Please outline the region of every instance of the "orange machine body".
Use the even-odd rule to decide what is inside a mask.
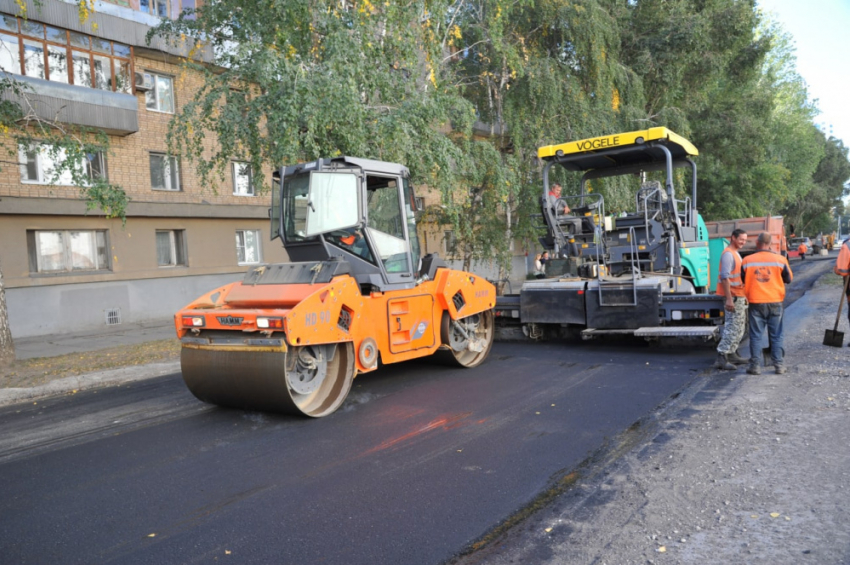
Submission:
[[[360,352],[365,340],[374,340],[383,363],[388,364],[431,355],[444,344],[441,335],[444,317],[455,320],[492,309],[496,298],[495,287],[484,278],[466,272],[442,268],[437,270],[434,280],[425,281],[410,289],[376,292],[363,296],[354,278],[348,275],[337,276],[327,283],[268,284],[254,285],[238,282],[221,287],[199,298],[177,313],[175,319],[177,334],[180,339],[195,330],[239,331],[247,337],[283,337],[289,347],[309,345],[351,342],[355,351]],[[377,368],[377,362],[364,362],[363,355],[355,355],[357,372],[367,372]],[[282,320],[281,328],[259,327],[258,320]],[[254,346],[234,344],[233,349],[254,349]]]

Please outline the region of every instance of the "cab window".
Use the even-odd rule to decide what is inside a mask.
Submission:
[[[397,178],[367,176],[367,208],[370,238],[374,243],[378,255],[388,273],[410,273],[408,258],[409,248],[404,236],[404,226],[406,219],[402,212],[401,198]]]

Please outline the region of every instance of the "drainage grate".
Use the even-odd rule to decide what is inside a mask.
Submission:
[[[120,308],[113,308],[105,311],[106,325],[117,325],[121,324],[121,319]]]

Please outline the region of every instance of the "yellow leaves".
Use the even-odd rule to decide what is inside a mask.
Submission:
[[[85,24],[95,12],[94,1],[92,0],[77,0],[78,6],[78,16],[80,24]],[[92,30],[96,31],[98,27],[96,23],[92,22]]]
[[[667,550],[665,546],[661,546],[656,549],[656,552],[661,553],[666,553]]]
[[[619,109],[620,105],[620,95],[618,89],[614,88],[612,92],[612,108],[616,113]]]
[[[431,67],[429,74],[429,79],[433,86],[436,87],[437,85],[436,80],[436,76],[434,71]]]
[[[368,0],[362,0],[362,1],[357,11],[362,14],[370,15],[374,13],[376,9],[372,3]]]
[[[156,536],[156,533],[151,533],[147,535],[148,538],[152,538]]]
[[[545,529],[545,532],[550,533],[553,529],[554,528],[550,527]]]
[[[771,514],[770,512],[770,517],[776,519],[774,518],[778,518],[780,515],[780,513],[774,512],[773,512]]]

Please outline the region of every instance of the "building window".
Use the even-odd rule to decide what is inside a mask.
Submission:
[[[181,266],[186,266],[185,230],[156,230],[156,240],[157,262],[160,267]]]
[[[417,211],[424,211],[425,206],[424,203],[424,197],[414,197],[414,201],[416,208]]]
[[[44,231],[28,230],[27,235],[31,271],[41,273],[54,273],[84,271],[108,270],[107,235],[106,230],[95,230],[73,231],[69,230],[55,231]]]
[[[6,72],[91,88],[128,93],[133,93],[132,76],[132,48],[126,45],[8,15],[0,15],[0,67]]]
[[[168,5],[167,0],[140,0],[139,5],[142,12],[161,17],[167,17],[168,11]]]
[[[456,247],[456,241],[454,233],[452,230],[445,230],[444,233],[444,250],[447,256],[453,255],[455,251]]]
[[[153,77],[153,84],[151,89],[145,92],[146,104],[146,108],[150,110],[168,113],[174,113],[173,79],[170,77],[148,73]]]
[[[181,0],[181,11],[192,10],[196,10],[200,3],[196,0]],[[190,14],[186,15],[186,19],[190,19],[193,20],[197,18],[195,12]]]
[[[48,144],[40,144],[27,147],[23,146],[19,147],[19,156],[21,179],[22,183],[43,184],[53,184],[63,186],[74,185],[73,179],[70,171],[63,170],[57,174],[56,170],[65,158],[65,152],[63,148],[52,149]],[[98,178],[107,179],[105,157],[102,152],[89,154],[82,165],[84,169],[84,178],[90,181]]]
[[[151,185],[154,190],[180,191],[179,166],[179,162],[177,158],[166,154],[156,153],[150,153],[150,165]]]
[[[233,167],[234,195],[245,196],[254,196],[254,189],[252,179],[251,167],[249,163],[239,162],[234,162]]]
[[[253,264],[257,264],[261,262],[260,235],[260,230],[236,230],[236,240],[237,260],[239,265]]]

